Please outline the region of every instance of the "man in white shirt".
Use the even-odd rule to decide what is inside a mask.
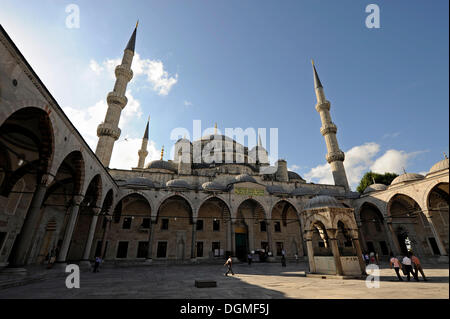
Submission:
[[[409,251],[406,256],[403,258],[402,263],[405,267],[404,272],[405,270],[405,275],[407,276],[407,280],[410,281],[410,274],[412,274],[415,280],[418,281],[418,279],[413,271],[412,266],[412,262],[410,258],[411,255]]]

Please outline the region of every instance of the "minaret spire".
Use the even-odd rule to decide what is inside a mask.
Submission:
[[[113,91],[107,94],[107,101],[108,107],[104,122],[99,125],[97,129],[97,135],[99,138],[96,150],[96,154],[97,156],[105,167],[109,166],[115,141],[120,137],[121,131],[118,126],[121,113],[127,102],[125,94],[128,82],[130,82],[133,76],[131,66],[134,54],[137,27],[136,23],[136,27],[125,49],[121,64],[117,66],[115,70],[116,80]]]
[[[142,169],[144,168],[145,160],[145,159],[148,154],[147,147],[148,143],[149,131],[149,124],[150,118],[149,116],[147,123],[141,146],[141,148],[138,152],[139,158],[138,164],[138,168]]]
[[[314,77],[314,84],[317,101],[316,107],[315,107],[320,116],[322,124],[321,133],[324,136],[328,152],[326,158],[331,167],[335,185],[343,186],[346,190],[350,190],[349,188],[345,170],[343,163],[345,157],[344,153],[340,150],[336,136],[337,130],[337,126],[332,122],[330,112],[330,102],[325,97],[324,91],[315,67],[314,61],[312,60],[313,73]]]

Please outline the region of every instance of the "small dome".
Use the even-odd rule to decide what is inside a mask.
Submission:
[[[255,179],[249,175],[247,174],[241,174],[235,177],[235,183],[242,182],[246,182],[257,183]]]
[[[388,189],[387,188],[387,186],[383,184],[377,183],[367,186],[363,192],[364,194],[376,191],[380,191]]]
[[[433,165],[430,170],[428,174],[442,170],[447,169],[449,169],[449,159],[447,158],[445,159],[440,161]]]
[[[211,181],[213,182],[206,182],[202,184],[202,189],[208,191],[224,191],[226,188],[227,187],[215,181]]]
[[[182,179],[172,179],[174,180],[169,180],[166,184],[167,187],[170,188],[177,188],[190,189],[192,188],[190,184],[186,181]]]
[[[282,186],[276,185],[270,185],[266,187],[267,191],[271,194],[287,194],[288,192]]]
[[[333,197],[324,195],[319,195],[321,196],[316,196],[309,200],[306,204],[304,208],[305,210],[318,208],[325,207],[336,207],[340,208],[345,207],[340,203]]]
[[[176,171],[172,164],[166,161],[160,160],[154,160],[147,165],[147,169],[163,169],[172,171]]]
[[[395,178],[391,183],[391,185],[397,184],[402,182],[406,182],[418,180],[424,179],[424,176],[419,174],[413,173],[405,173]]]
[[[143,186],[153,188],[155,187],[155,185],[151,180],[144,178],[140,177],[137,177],[126,180],[123,184],[125,186]]]
[[[288,177],[290,181],[293,180],[299,180],[304,181],[301,177],[300,175],[295,172],[291,171],[288,171]]]

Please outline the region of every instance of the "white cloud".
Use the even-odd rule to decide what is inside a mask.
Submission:
[[[139,157],[138,156],[138,151],[141,147],[142,139],[138,138],[121,138],[115,143],[111,159],[110,167],[113,168],[126,169],[130,169],[137,166]],[[146,158],[146,164],[153,160],[160,159],[160,150],[157,149],[154,141],[149,141],[147,148],[148,154]]]
[[[186,106],[192,106],[192,103],[186,100],[184,102],[185,107]]]
[[[362,145],[353,147],[345,153],[345,158],[344,165],[349,184],[352,189],[356,188],[365,172],[370,170],[377,173],[383,174],[386,172],[393,172],[399,174],[403,174],[403,168],[406,169],[411,159],[415,156],[423,152],[424,151],[413,152],[409,153],[393,149],[387,151],[379,157],[376,157],[380,150],[380,145],[376,143],[370,142]],[[315,183],[326,184],[334,184],[330,165],[327,163],[315,167],[305,174],[306,179]]]
[[[169,74],[164,68],[164,63],[160,60],[142,59],[137,52],[133,58],[132,66],[133,74],[133,81],[142,76],[146,76],[146,80],[151,86],[152,90],[156,91],[160,95],[167,95],[178,80],[178,73],[171,77]],[[100,75],[105,70],[111,78],[115,78],[115,74],[114,72],[117,65],[121,64],[121,58],[116,58],[114,59],[107,59],[101,63],[94,60],[90,60],[90,68],[96,75]]]
[[[295,171],[301,168],[300,167],[300,166],[294,164],[288,167],[289,172],[290,171]]]

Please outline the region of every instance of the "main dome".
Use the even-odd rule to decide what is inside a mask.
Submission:
[[[146,168],[149,169],[163,169],[171,171],[176,171],[176,170],[172,164],[166,161],[160,160],[154,160],[148,164]]]

